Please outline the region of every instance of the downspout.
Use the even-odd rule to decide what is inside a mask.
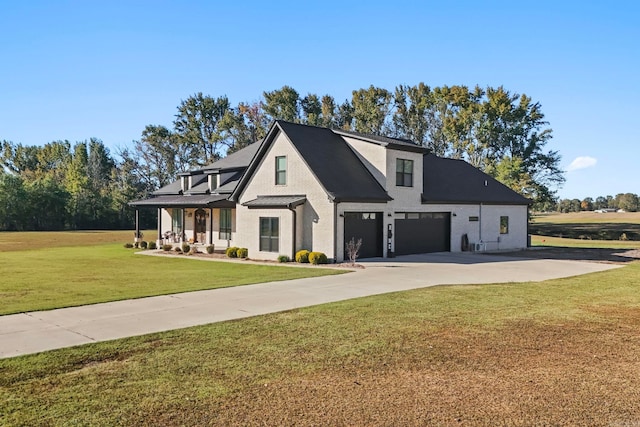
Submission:
[[[480,203],[479,208],[479,238],[480,244],[482,241],[482,203]]]
[[[338,255],[337,242],[338,238],[337,237],[337,223],[338,213],[337,215],[338,209],[338,202],[334,200],[333,202],[334,204],[334,222],[333,226],[334,258],[334,263],[337,263],[337,253]]]
[[[291,259],[295,261],[296,247],[296,225],[297,215],[296,208],[291,206],[293,205],[289,203],[288,208],[292,213],[292,255]]]

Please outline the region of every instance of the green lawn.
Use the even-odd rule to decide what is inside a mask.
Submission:
[[[57,242],[49,238],[50,234],[44,233],[46,241],[52,241],[47,248],[25,250],[19,245],[16,250],[0,252],[0,261],[2,276],[0,283],[0,314],[56,308],[181,292],[318,276],[345,272],[328,268],[295,268],[276,265],[272,266],[218,262],[207,262],[191,259],[186,255],[178,257],[156,257],[136,255],[134,250],[123,248],[121,244],[107,244],[91,245],[91,241],[84,246],[64,246],[64,238],[59,239],[60,247],[50,247]]]
[[[9,425],[435,425],[617,425],[640,418],[640,341],[637,334],[640,323],[640,264],[635,263],[623,268],[585,276],[534,283],[439,287],[371,297],[240,320],[9,359],[0,362],[0,424]],[[137,256],[134,261],[155,262],[150,258]],[[178,265],[206,264],[176,260]]]

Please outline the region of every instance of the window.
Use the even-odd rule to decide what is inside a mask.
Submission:
[[[469,221],[472,222],[477,222],[479,221],[479,217],[477,216],[469,216]]]
[[[508,234],[509,230],[509,217],[507,216],[501,216],[500,219],[500,234]]]
[[[413,186],[413,160],[401,159],[396,159],[396,186],[411,187]]]
[[[181,209],[173,209],[172,212],[172,232],[178,234],[176,235],[181,235],[182,231],[183,217],[183,210]]]
[[[231,231],[232,226],[231,221],[231,208],[221,208],[220,211],[220,217],[219,240],[231,240]]]
[[[279,218],[275,217],[260,217],[260,237],[259,250],[269,252],[279,252]]]
[[[286,156],[277,156],[276,159],[275,177],[275,181],[276,185],[286,185],[286,173],[287,165]]]

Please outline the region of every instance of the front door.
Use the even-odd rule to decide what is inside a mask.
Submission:
[[[194,241],[200,243],[206,243],[206,212],[202,209],[198,209],[195,213]]]

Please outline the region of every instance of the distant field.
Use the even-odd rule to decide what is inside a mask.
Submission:
[[[601,240],[620,241],[624,236],[631,241],[640,241],[640,213],[607,213],[582,212],[578,213],[552,214],[534,214],[530,226],[530,233],[536,235],[584,240]]]

